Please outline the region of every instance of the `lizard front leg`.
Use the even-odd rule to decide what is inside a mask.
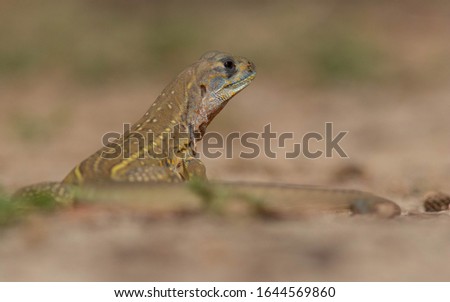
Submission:
[[[184,176],[185,180],[190,180],[197,179],[205,181],[207,181],[206,170],[205,166],[202,161],[197,158],[194,157],[190,157],[184,160],[183,159]]]

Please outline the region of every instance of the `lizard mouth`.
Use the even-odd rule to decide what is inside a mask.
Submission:
[[[243,89],[244,88],[255,78],[256,74],[257,73],[250,73],[243,78],[236,82],[230,84],[224,87],[224,88],[232,90],[237,92]]]
[[[244,77],[237,81],[229,84],[225,86],[220,90],[215,93],[214,92],[214,97],[222,102],[230,99],[239,92],[249,85],[250,82],[255,78],[256,74],[257,73],[253,72],[245,75]]]

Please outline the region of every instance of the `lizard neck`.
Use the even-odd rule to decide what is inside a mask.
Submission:
[[[183,151],[191,151],[195,155],[195,147],[193,134],[194,130],[188,120],[189,116],[189,101],[187,98],[196,94],[191,91],[194,79],[192,69],[188,69],[182,73],[165,88],[146,112],[131,128],[131,133],[139,133],[148,139],[148,144],[153,144],[153,147],[158,148],[164,144],[176,152]]]

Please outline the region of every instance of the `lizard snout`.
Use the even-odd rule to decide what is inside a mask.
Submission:
[[[247,70],[251,73],[257,72],[256,71],[256,67],[254,63],[249,61],[247,65]]]

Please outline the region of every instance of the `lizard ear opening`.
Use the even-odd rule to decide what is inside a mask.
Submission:
[[[200,85],[201,95],[202,99],[206,93],[206,86],[204,85]]]

